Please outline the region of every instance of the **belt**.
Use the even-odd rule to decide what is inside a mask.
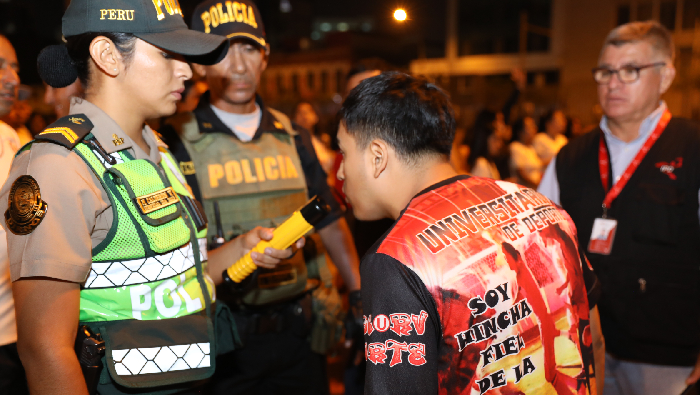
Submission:
[[[284,331],[288,331],[299,332],[299,334],[304,334],[310,329],[312,316],[311,301],[311,297],[309,293],[305,293],[301,298],[291,301],[282,303],[270,308],[263,310],[239,310],[234,312],[243,322],[243,329],[246,334],[257,334],[280,333]]]

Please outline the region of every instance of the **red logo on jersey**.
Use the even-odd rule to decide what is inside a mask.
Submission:
[[[366,356],[367,360],[375,364],[383,364],[387,358],[386,349],[384,343],[372,343],[367,345],[366,346]]]
[[[374,329],[378,331],[379,332],[386,332],[390,327],[390,321],[388,317],[385,315],[381,314],[374,317],[373,323]]]
[[[389,366],[392,367],[403,363],[403,353],[408,353],[408,363],[413,366],[421,366],[427,362],[425,356],[426,348],[424,343],[412,343],[400,342],[390,339],[383,343],[365,343],[365,358],[376,365],[385,363],[388,357],[387,352],[391,350],[392,354]]]
[[[676,180],[677,178],[675,174],[673,173],[675,169],[682,168],[683,158],[679,157],[674,160],[668,163],[666,162],[662,162],[656,163],[656,167],[660,169],[661,172],[669,176],[670,180]]]
[[[408,336],[412,330],[410,315],[403,313],[390,314],[391,324],[391,330],[395,333],[400,336]]]

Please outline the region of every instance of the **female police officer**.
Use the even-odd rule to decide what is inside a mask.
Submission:
[[[0,197],[0,209],[5,215],[19,335],[18,347],[32,393],[51,394],[87,394],[88,389],[79,365],[91,364],[88,352],[79,363],[73,348],[79,323],[100,334],[105,342],[104,368],[99,378],[98,393],[174,392],[192,389],[197,380],[205,379],[213,372],[216,349],[212,319],[213,282],[221,281],[221,271],[262,238],[270,239],[271,231],[258,229],[210,253],[208,264],[213,280],[207,275],[206,224],[174,160],[143,122],[173,113],[191,71],[183,56],[198,56],[197,63],[215,62],[227,48],[222,37],[188,31],[176,0],[121,0],[107,1],[72,0],[64,16],[62,26],[67,45],[46,50],[39,59],[40,72],[47,83],[60,88],[79,78],[85,87],[85,99],[74,99],[68,116],[51,125],[17,155]],[[270,250],[253,256],[257,264],[268,268],[289,255],[289,251]]]

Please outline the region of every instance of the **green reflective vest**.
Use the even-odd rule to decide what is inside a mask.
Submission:
[[[198,231],[184,199],[193,198],[174,158],[163,148],[159,165],[143,159],[135,160],[126,149],[108,155],[85,143],[95,137],[90,134],[72,149],[91,167],[111,200],[114,220],[106,238],[92,250],[93,262],[89,276],[80,293],[80,322],[103,335],[106,345],[106,367],[112,380],[118,384],[130,388],[150,388],[209,378],[214,371],[216,354],[211,310],[214,297],[214,286],[206,271],[206,227]],[[103,372],[100,383],[109,384],[109,377]]]
[[[308,198],[306,181],[294,141],[295,133],[288,118],[279,112],[269,109],[285,127],[284,131],[263,133],[259,139],[243,142],[224,133],[200,133],[195,117],[182,125],[181,136],[184,145],[192,160],[202,197],[204,209],[211,223],[215,224],[214,202],[218,204],[223,234],[226,240],[250,230],[256,226],[276,227],[294,212],[305,204]],[[302,253],[298,253],[273,270],[259,269],[255,287],[240,298],[243,303],[251,305],[261,305],[289,299],[299,295],[307,289],[308,270]],[[217,229],[210,225],[209,232],[210,239],[216,236]],[[220,294],[222,299],[231,302],[222,288]]]

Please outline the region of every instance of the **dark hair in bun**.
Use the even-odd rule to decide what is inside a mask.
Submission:
[[[90,44],[97,36],[104,36],[112,41],[128,65],[133,54],[136,38],[132,33],[93,32],[67,37],[65,45],[54,45],[44,48],[39,55],[37,63],[39,73],[43,81],[54,88],[60,88],[70,85],[78,78],[85,87],[89,85],[89,66],[91,59],[89,51]]]

